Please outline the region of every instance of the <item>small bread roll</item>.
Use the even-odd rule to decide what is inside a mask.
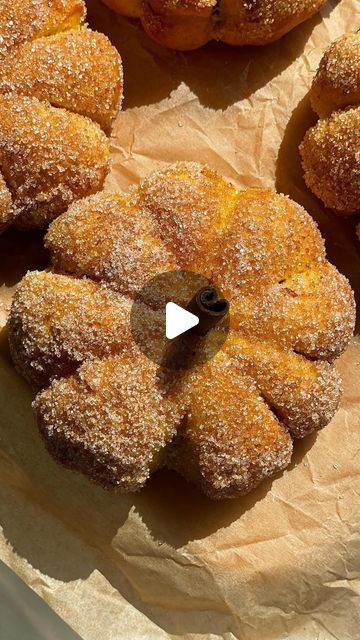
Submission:
[[[122,72],[119,54],[105,35],[85,29],[75,31],[69,31],[52,36],[39,38],[22,44],[10,52],[2,62],[0,68],[0,93],[15,93],[37,98],[41,101],[47,101],[54,105],[88,117],[99,124],[108,134],[119,107],[122,90]]]
[[[313,110],[322,118],[328,117],[334,111],[348,106],[360,104],[360,32],[344,35],[330,45],[326,51],[321,61],[310,91],[310,99]]]
[[[324,4],[326,0],[258,0],[254,1],[242,0],[165,0],[134,0],[103,0],[108,6],[121,14],[140,18],[144,29],[154,40],[163,46],[180,50],[194,49],[203,45],[212,39],[220,40],[235,45],[253,44],[262,45],[278,39],[296,26],[316,13]]]
[[[360,209],[360,107],[359,107],[333,113],[329,119],[321,120],[307,132],[303,141],[300,146],[304,176],[307,186],[324,202],[325,206],[335,210],[338,214],[345,215],[357,213]]]
[[[10,224],[15,222],[20,229],[43,227],[67,209],[72,202],[101,190],[110,166],[109,142],[103,132],[109,134],[122,99],[123,80],[121,58],[106,36],[92,31],[84,25],[86,13],[84,0],[1,0],[0,21],[0,172],[0,233]]]
[[[108,170],[108,140],[98,125],[83,117],[64,110],[54,108],[33,98],[11,95],[13,96],[0,96],[0,163],[5,181],[12,195],[13,203],[13,214],[18,227],[23,229],[46,225],[54,218],[66,210],[73,200],[84,197],[101,189]]]

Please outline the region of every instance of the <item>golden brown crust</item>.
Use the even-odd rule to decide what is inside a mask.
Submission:
[[[112,290],[86,279],[79,280],[75,278],[51,273],[51,272],[28,272],[15,293],[9,318],[10,334],[10,346],[14,362],[27,380],[35,387],[43,387],[48,385],[52,378],[64,376],[75,371],[79,364],[92,358],[103,358],[120,352],[131,343],[130,322],[131,303],[127,299],[115,294]]]
[[[161,454],[166,444],[171,441],[181,416],[177,405],[157,378],[155,366],[137,352],[130,352],[101,361],[95,360],[84,364],[74,376],[56,381],[46,390],[37,396],[34,406],[42,435],[50,452],[68,468],[90,474],[93,480],[108,488],[114,488],[124,491],[135,491],[140,489],[149,477],[151,470],[155,470],[161,462]]]
[[[290,462],[292,451],[292,441],[290,436],[269,408],[251,379],[241,372],[228,353],[212,360],[188,379],[189,391],[188,401],[190,406],[173,445],[168,451],[167,464],[189,479],[197,482],[209,497],[219,499],[232,497],[246,494],[264,479],[284,469]]]
[[[156,231],[151,220],[139,206],[136,197],[129,197],[119,194],[100,194],[76,203],[64,215],[59,217],[51,226],[45,238],[46,247],[51,251],[54,268],[79,276],[86,275],[98,281],[105,282],[123,294],[134,297],[145,283],[160,272],[169,271],[175,268],[176,264],[173,258],[162,242],[156,238]]]
[[[233,333],[225,345],[226,358],[233,358],[241,375],[250,377],[255,383],[261,395],[294,437],[302,437],[315,430],[319,430],[328,424],[338,407],[341,394],[341,383],[340,378],[335,369],[327,362],[316,361],[310,360],[292,350],[281,347],[273,340],[259,340],[242,336],[238,333]]]
[[[220,277],[225,294],[232,295],[236,292],[250,293],[279,282],[305,270],[324,255],[324,242],[316,225],[303,208],[286,196],[277,194],[271,189],[248,189],[239,193],[224,221],[222,240],[218,252],[214,252],[211,262],[211,267]],[[204,264],[200,270],[206,268]]]
[[[234,329],[252,338],[272,339],[287,349],[291,349],[308,357],[332,361],[343,352],[353,331],[356,311],[353,293],[348,280],[332,265],[324,258],[309,266],[306,270],[264,289],[262,297],[256,291],[248,296],[238,295],[233,304],[233,312],[231,316],[232,325]]]
[[[182,50],[191,50],[202,46],[211,40],[213,28],[212,13],[212,7],[205,7],[207,15],[198,12],[196,7],[185,12],[177,6],[168,8],[158,7],[155,2],[145,2],[142,7],[141,18],[142,25],[147,34],[153,39],[164,47]],[[216,4],[211,0],[211,5]]]
[[[0,164],[2,172],[13,199],[13,214],[19,227],[25,229],[44,225],[64,211],[72,201],[98,191],[102,186],[108,170],[108,160],[109,154],[107,137],[96,124],[80,116],[61,109],[56,109],[33,98],[11,95],[13,96],[0,96]]]
[[[37,98],[42,101],[46,101],[57,107],[62,107],[71,111],[88,117],[99,124],[108,134],[118,109],[122,90],[122,70],[119,55],[106,36],[86,29],[69,31],[27,42],[12,50],[2,62],[0,70],[0,93],[15,93]]]
[[[109,147],[105,138],[97,128],[98,123],[108,134],[122,99],[122,68],[119,54],[106,37],[84,27],[85,3],[81,0],[2,0],[0,16],[0,169],[12,199],[12,207],[8,207],[6,190],[1,189],[0,232],[16,219],[19,227],[24,229],[46,225],[55,217],[64,211],[72,201],[91,194],[101,189],[109,167]]]
[[[238,193],[235,188],[224,180],[213,170],[195,163],[179,162],[151,175],[143,181],[139,188],[141,205],[150,209],[151,213],[157,224],[157,232],[163,241],[174,254],[178,265],[182,268],[193,269],[195,272],[202,255],[209,257],[209,246],[216,245],[222,228],[236,203]]]
[[[344,35],[329,46],[321,61],[310,92],[311,103],[313,108],[323,120],[307,132],[300,146],[305,183],[322,201],[325,205],[341,215],[352,215],[360,211],[360,157],[359,153],[360,143],[360,33]],[[335,111],[342,108],[345,111]]]
[[[360,104],[360,32],[344,35],[330,45],[321,60],[310,91],[310,99],[313,110],[322,118],[328,117],[334,111],[348,106]]]
[[[248,2],[244,0],[165,0],[147,0],[130,4],[128,0],[104,0],[105,4],[122,14],[140,17],[145,31],[155,40],[165,47],[183,50],[193,49],[201,46],[213,38],[235,45],[255,44],[262,45],[278,39],[293,28],[319,11],[327,0],[259,0],[255,2]]]
[[[210,169],[191,163],[179,163],[145,180],[138,190],[125,195],[100,194],[75,204],[51,225],[46,240],[55,267],[78,277],[37,274],[28,275],[19,287],[13,305],[9,330],[12,349],[19,369],[35,383],[38,371],[44,385],[51,377],[72,371],[81,361],[86,363],[75,376],[55,382],[34,403],[50,450],[65,465],[79,469],[104,485],[132,489],[141,487],[152,468],[165,462],[199,484],[212,498],[237,497],[286,466],[291,457],[291,437],[300,437],[327,424],[336,410],[340,395],[340,381],[330,363],[346,346],[354,328],[355,310],[353,294],[347,280],[325,259],[323,243],[315,224],[299,205],[268,190],[238,191]],[[131,339],[121,328],[124,318],[124,293],[134,296],[137,287],[156,272],[185,264],[188,255],[182,248],[189,247],[187,264],[204,264],[207,245],[209,265],[221,289],[224,283],[231,307],[231,332],[223,348],[212,361],[185,374],[163,371],[141,359],[132,366],[126,361],[123,373],[118,363],[135,357]],[[153,447],[153,427],[149,425],[150,451],[158,453],[150,464],[147,450],[142,450],[145,436],[141,429],[131,459],[115,448],[123,442],[112,438],[124,403],[128,424],[137,424],[142,391],[147,403],[151,385],[171,403],[171,427],[162,443]],[[118,387],[128,375],[145,376],[151,367],[147,386],[133,393],[134,410],[122,396]],[[214,239],[226,257],[223,264],[214,248]],[[160,400],[153,411],[163,411],[165,405]],[[111,362],[108,389],[107,384],[107,362]],[[83,372],[89,372],[90,384],[84,382]],[[104,284],[91,283],[84,275]],[[106,356],[122,351],[108,360]],[[99,381],[92,392],[93,380]]]
[[[39,0],[5,0],[1,3],[0,20],[0,32],[1,36],[0,49],[0,59],[4,56],[9,49],[32,38],[52,34],[72,28],[79,28],[85,18],[86,12],[83,0]]]
[[[360,159],[359,155],[360,141],[360,107],[359,107],[333,113],[329,119],[321,120],[307,132],[303,141],[300,146],[304,176],[307,185],[324,203],[328,207],[343,215],[356,214],[360,209]]]
[[[229,44],[238,45],[250,44],[255,45],[262,45],[277,40],[292,29],[318,12],[327,0],[260,0],[253,2],[230,0],[220,0],[219,22],[215,32],[217,38],[223,40]]]

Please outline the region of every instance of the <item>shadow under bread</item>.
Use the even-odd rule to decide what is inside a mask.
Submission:
[[[169,97],[172,92],[184,83],[197,95],[202,105],[214,109],[224,110],[242,99],[247,98],[278,75],[301,54],[315,26],[321,23],[321,15],[317,14],[294,29],[274,43],[262,46],[233,46],[218,42],[212,41],[203,47],[192,51],[177,51],[163,48],[148,37],[141,27],[139,20],[132,20],[119,16],[96,0],[87,0],[89,25],[104,32],[118,49],[122,57],[125,71],[125,94],[124,109],[152,104]],[[332,0],[327,8],[330,13],[336,5],[338,0]]]

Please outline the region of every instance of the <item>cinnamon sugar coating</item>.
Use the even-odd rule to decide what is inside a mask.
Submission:
[[[313,110],[322,118],[328,117],[334,111],[348,106],[360,104],[360,32],[343,35],[329,46],[321,60],[310,90],[310,99]]]
[[[355,214],[360,211],[360,106],[349,110],[335,112],[327,119],[321,120],[307,132],[303,141],[300,146],[304,176],[307,185],[323,202],[328,207],[342,215]]]
[[[164,0],[136,0],[132,2],[128,0],[104,0],[105,4],[121,14],[140,18],[145,31],[160,44],[166,47],[182,50],[196,49],[213,39],[220,40],[235,45],[244,45],[248,44],[263,45],[278,39],[293,28],[319,11],[326,0],[260,0],[256,1],[238,0]]]
[[[15,93],[37,98],[42,101],[47,101],[56,107],[61,107],[89,118],[100,125],[105,132],[109,133],[120,102],[122,86],[122,71],[118,53],[105,35],[86,29],[75,31],[68,31],[26,42],[11,51],[2,63],[0,75],[0,93]]]
[[[282,470],[290,463],[292,451],[292,440],[289,433],[273,413],[251,378],[243,374],[229,352],[225,351],[203,366],[201,370],[192,373],[187,381],[188,388],[188,409],[174,441],[168,451],[168,465],[192,481],[198,483],[206,494],[217,499],[233,497],[246,494],[262,480],[273,475]]]
[[[359,153],[360,143],[360,33],[343,35],[329,46],[321,61],[310,91],[310,96],[312,107],[322,119],[313,128],[309,130],[300,146],[304,176],[307,185],[325,205],[341,215],[351,215],[360,212],[360,157]]]
[[[2,58],[11,48],[28,40],[73,28],[78,28],[84,22],[86,14],[85,4],[83,0],[38,0],[2,0],[0,16],[0,32],[1,36],[0,47],[0,57]]]
[[[82,365],[74,376],[54,381],[50,387],[37,396],[34,405],[39,421],[39,427],[49,451],[67,467],[86,473],[101,484],[126,491],[135,491],[141,488],[151,472],[160,465],[166,444],[171,441],[180,419],[178,403],[173,401],[171,395],[157,378],[155,366],[138,353],[129,352],[102,360],[91,360]]]
[[[53,259],[53,269],[70,275],[37,272],[27,275],[16,292],[9,319],[10,346],[17,368],[35,385],[47,388],[37,396],[34,406],[45,441],[54,457],[70,468],[80,470],[106,487],[133,490],[141,487],[154,469],[166,464],[197,484],[212,498],[237,497],[289,465],[293,439],[324,427],[331,419],[340,401],[341,383],[332,362],[346,346],[355,325],[355,303],[349,283],[325,258],[323,242],[315,223],[300,206],[268,189],[239,191],[208,168],[192,163],[177,163],[147,178],[138,188],[124,195],[100,194],[74,204],[49,227],[46,242]],[[185,372],[167,370],[150,363],[140,354],[129,330],[129,311],[136,289],[156,271],[173,269],[206,265],[231,303],[231,330],[223,348],[211,361]],[[156,347],[166,350],[166,341]]]
[[[94,279],[108,284],[123,294],[134,297],[144,284],[159,272],[172,270],[176,264],[173,258],[162,242],[156,236],[156,228],[145,210],[139,204],[136,195],[129,195],[101,193],[73,204],[64,216],[60,216],[50,227],[45,239],[46,247],[50,250],[55,268],[78,276],[88,276]]]
[[[0,165],[4,179],[12,195],[13,206],[12,210],[17,226],[24,229],[43,226],[65,210],[74,199],[81,198],[100,189],[108,171],[108,140],[98,125],[87,119],[62,109],[55,109],[49,105],[34,98],[12,95],[0,96]]]
[[[12,339],[10,343],[14,362],[29,382],[37,388],[47,386],[52,378],[64,376],[76,370],[80,363],[94,357],[102,358],[121,352],[130,343],[130,301],[107,288],[86,278],[78,279],[49,272],[35,272],[27,273],[21,286],[15,293],[11,310]]]
[[[345,349],[353,329],[355,310],[352,291],[346,278],[331,264],[324,258],[302,272],[296,273],[292,277],[275,283],[265,289],[261,298],[256,291],[249,296],[243,296],[240,291],[236,294],[232,307],[235,312],[231,314],[232,325],[235,330],[240,331],[254,339],[273,339],[285,348],[289,348],[310,358],[332,361],[340,355]]]
[[[109,150],[107,138],[100,127],[108,134],[122,99],[122,69],[119,54],[104,35],[95,33],[84,26],[85,6],[82,0],[4,0],[1,5],[0,26],[0,182],[4,182],[12,200],[12,205],[9,209],[8,198],[0,198],[0,231],[14,221],[22,228],[45,226],[68,207],[71,202],[101,190],[109,167]]]

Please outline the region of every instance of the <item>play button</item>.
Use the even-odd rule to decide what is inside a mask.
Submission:
[[[218,287],[202,275],[182,270],[160,273],[160,274],[146,283],[138,293],[133,303],[131,313],[131,327],[133,338],[139,349],[151,360],[165,369],[186,369],[201,365],[211,358],[219,351],[226,340],[229,328],[229,304],[223,297]]]
[[[186,332],[199,324],[199,317],[198,317],[185,309],[172,302],[166,303],[166,338],[171,340]]]

